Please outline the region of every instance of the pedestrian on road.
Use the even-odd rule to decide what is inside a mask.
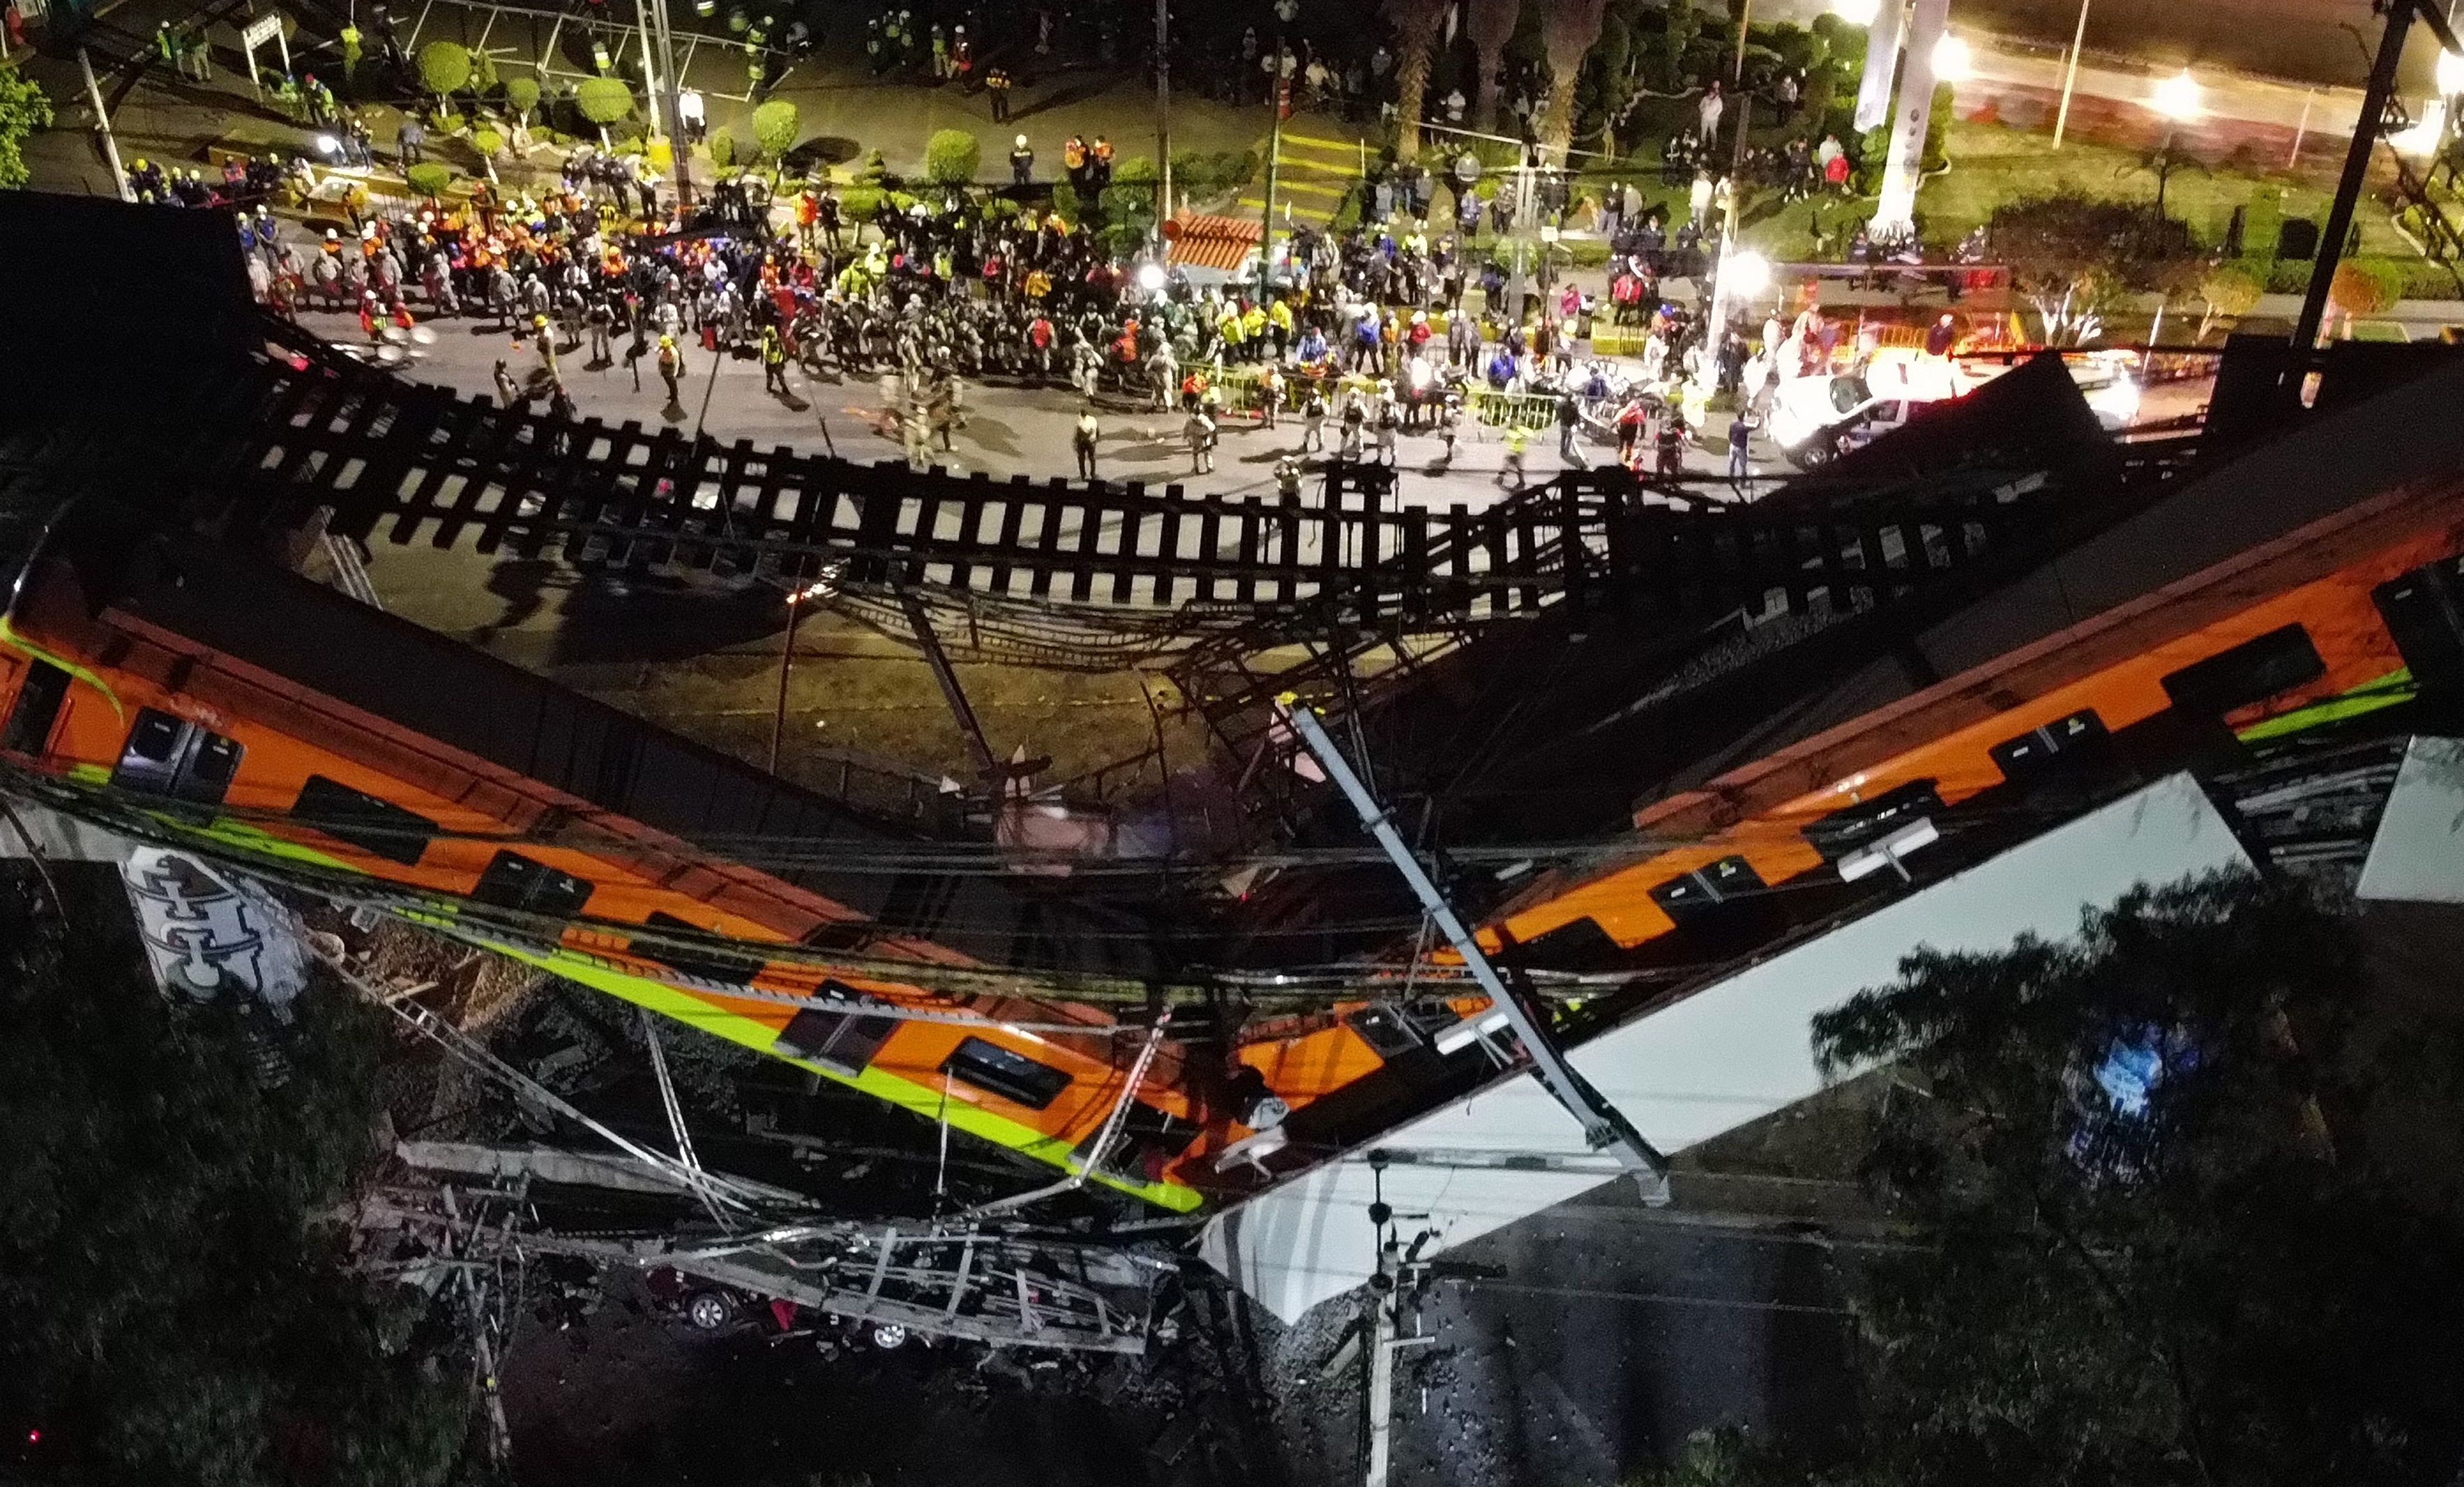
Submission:
[[[407,115],[397,130],[398,154],[401,162],[406,167],[423,163],[426,139],[425,128],[414,114]]]
[[[1555,414],[1559,434],[1559,448],[1562,462],[1571,468],[1581,469],[1588,467],[1575,447],[1575,439],[1581,417],[1579,408],[1572,392],[1559,394]]]
[[[785,376],[786,356],[784,344],[778,326],[773,323],[762,326],[759,343],[760,360],[764,370],[765,389],[784,399],[791,396]]]
[[[1348,462],[1359,461],[1363,451],[1363,430],[1367,416],[1357,388],[1347,393],[1342,412],[1338,458]]]
[[[997,122],[1007,121],[1010,116],[1010,96],[1012,80],[1005,68],[995,64],[986,74],[985,86],[990,101],[992,120]]]
[[[501,404],[508,410],[521,401],[519,390],[509,370],[508,362],[500,358],[495,362],[492,377]]]
[[[1504,459],[1494,483],[1517,491],[1524,489],[1527,479],[1525,467],[1526,448],[1533,430],[1520,426],[1506,428],[1503,436]]]
[[[1442,442],[1442,452],[1438,464],[1439,470],[1449,470],[1456,455],[1462,413],[1462,403],[1459,394],[1449,393],[1441,406],[1438,417],[1438,431]]]
[[[1714,79],[1698,104],[1699,137],[1706,151],[1717,142],[1719,126],[1725,111],[1725,101],[1722,96],[1720,84]]]
[[[1213,450],[1216,434],[1215,423],[1201,406],[1191,410],[1185,423],[1184,431],[1191,451],[1193,474],[1211,473],[1213,467]]]
[[[1683,474],[1683,462],[1686,437],[1686,427],[1683,416],[1672,406],[1663,416],[1656,436],[1657,473],[1663,477],[1676,477]]]
[[[1749,412],[1741,410],[1733,418],[1729,426],[1727,439],[1728,458],[1728,475],[1741,497],[1744,493],[1747,481],[1750,478],[1749,443],[1754,425]]]
[[[1093,407],[1084,405],[1076,421],[1072,441],[1080,476],[1090,481],[1097,479],[1096,455],[1100,427]]]
[[[1015,137],[1013,148],[1009,156],[1014,185],[1023,186],[1030,184],[1035,156],[1024,134],[1020,134]],[[1006,91],[1005,87],[1001,95],[1005,97]]]
[[[1401,419],[1397,402],[1391,389],[1382,383],[1375,415],[1375,435],[1379,462],[1391,467],[1397,462],[1397,444]]]
[[[658,345],[657,360],[658,372],[666,387],[668,405],[672,409],[681,409],[681,381],[685,370],[682,353],[672,336],[661,335]]]
[[[1277,426],[1277,416],[1285,397],[1285,383],[1279,368],[1270,362],[1260,379],[1259,391],[1262,428],[1271,430]]]
[[[1324,448],[1324,425],[1329,412],[1322,389],[1312,382],[1302,405],[1304,434],[1299,452],[1322,452]]]

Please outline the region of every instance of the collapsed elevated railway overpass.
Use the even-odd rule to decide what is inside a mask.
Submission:
[[[0,486],[31,573],[62,503],[91,493],[135,510],[134,569],[93,548],[80,592],[119,632],[83,660],[46,646],[29,610],[12,711],[40,662],[127,671],[181,747],[173,800],[247,688],[385,739],[386,763],[345,731],[320,733],[367,820],[305,810],[287,776],[242,822],[348,860],[385,805],[434,823],[449,807],[494,800],[378,896],[441,929],[532,956],[930,1116],[963,1038],[1010,1049],[966,1056],[979,1131],[1074,1175],[1219,1211],[1208,1254],[1287,1314],[1358,1279],[1358,1170],[1413,1171],[1511,1211],[1598,1176],[1525,1101],[1528,1081],[1449,964],[1414,953],[1394,886],[1292,763],[1270,709],[1289,689],[1338,712],[1427,851],[1466,847],[1447,885],[1644,1132],[1682,1145],[1814,1090],[1802,1017],[1911,944],[2059,928],[2130,880],[2346,847],[2220,799],[2255,770],[2300,801],[2370,762],[2306,763],[2437,721],[2455,675],[2454,535],[2464,369],[2431,363],[2224,448],[2191,439],[2124,449],[2094,434],[1996,438],[1995,429],[2078,429],[2068,378],[2013,374],[1966,411],[1969,434],[1925,426],[1753,506],[1611,473],[1568,477],[1480,513],[1391,506],[1354,470],[1302,502],[1223,501],[1177,490],[968,479],[540,416],[406,383],[279,326],[245,320],[207,378],[165,386],[143,415],[28,399],[0,426]],[[1157,872],[1253,870],[1244,895],[1155,894],[1124,911],[1079,881],[1034,881],[715,758],[354,611],[348,600],[232,570],[318,529],[342,537],[787,584],[833,571],[845,601],[894,629],[921,608],[951,647],[1030,665],[1172,664],[1256,809],[1257,836],[1224,859]],[[64,803],[278,878],[301,860],[122,789],[129,719],[91,711],[92,744],[64,754],[38,699],[8,747]],[[437,687],[414,709],[359,667],[377,632]],[[1049,1022],[1094,1045],[1063,1076],[1004,1029]],[[476,718],[519,693],[525,728],[483,740]],[[500,865],[490,853],[535,857],[560,876]],[[57,635],[93,638],[62,608]]]

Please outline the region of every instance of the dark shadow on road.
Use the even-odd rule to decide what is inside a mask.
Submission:
[[[708,579],[673,579],[602,569],[574,576],[562,605],[548,665],[574,665],[682,660],[740,645],[778,632],[784,623],[776,589],[759,586],[738,590],[714,588]]]
[[[1023,120],[1050,110],[1067,107],[1089,100],[1111,88],[1117,79],[1113,75],[1107,73],[1065,84],[1034,102],[1012,108],[1010,116],[1012,120]]]

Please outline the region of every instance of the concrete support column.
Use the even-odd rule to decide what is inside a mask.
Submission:
[[[1877,0],[1876,13],[1868,29],[1868,43],[1854,116],[1854,125],[1859,132],[1877,127],[1889,117],[1891,96],[1905,28],[1906,0]]]
[[[1948,0],[1914,0],[1893,119],[1893,128],[1878,207],[1868,231],[1877,242],[1898,238],[1911,232],[1913,202],[1921,177],[1921,164],[1935,82],[1933,53],[1947,28]]]

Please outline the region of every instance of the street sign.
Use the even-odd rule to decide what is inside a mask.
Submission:
[[[250,22],[242,28],[241,36],[244,46],[253,47],[275,40],[281,33],[282,15],[276,12],[265,15]]]

